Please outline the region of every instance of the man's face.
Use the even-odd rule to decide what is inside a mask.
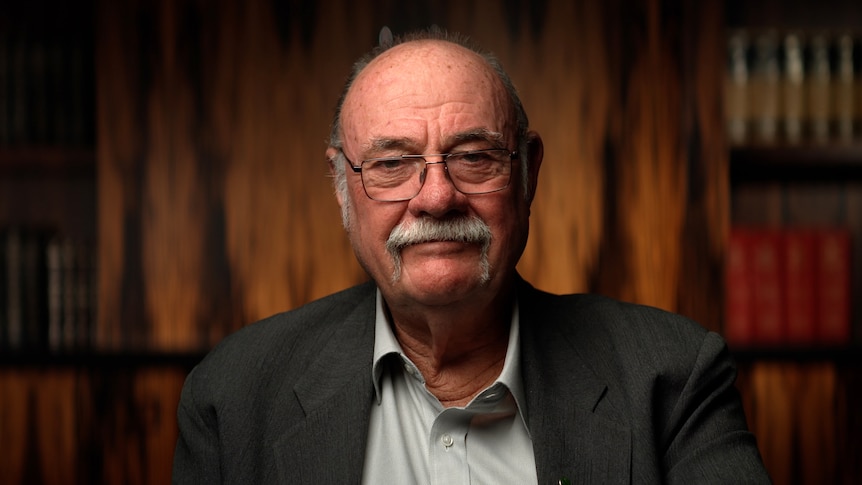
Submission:
[[[359,262],[377,283],[389,303],[417,303],[427,305],[444,305],[476,296],[482,292],[497,292],[503,284],[510,281],[527,239],[529,204],[525,199],[521,181],[521,162],[515,160],[510,185],[502,191],[479,195],[466,195],[456,191],[441,164],[428,166],[424,185],[416,198],[401,202],[382,202],[369,199],[363,189],[360,176],[347,169],[347,206],[340,193],[339,202],[347,212],[349,236]],[[516,126],[507,92],[489,66],[477,55],[461,47],[441,42],[412,42],[395,47],[374,60],[356,79],[342,107],[343,152],[355,165],[368,158],[412,154],[435,154],[486,148],[517,150]],[[477,230],[486,225],[490,235],[483,245],[481,234],[468,242],[448,240],[424,241],[386,250],[391,236],[422,223],[460,223]],[[538,171],[539,158],[533,170]],[[441,161],[438,156],[428,161]]]

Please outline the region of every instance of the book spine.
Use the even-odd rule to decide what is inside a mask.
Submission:
[[[25,340],[24,345],[31,350],[45,350],[48,345],[48,307],[48,268],[46,258],[46,234],[38,229],[26,232],[22,249],[22,276],[23,286],[22,323],[24,327]]]
[[[749,102],[754,114],[754,137],[757,141],[765,143],[773,143],[777,139],[780,110],[780,87],[779,48],[777,32],[767,29],[756,36],[754,46],[754,63],[752,75],[753,89]]]
[[[78,348],[87,348],[91,345],[90,336],[91,330],[93,326],[92,317],[92,306],[91,302],[92,284],[91,275],[93,274],[92,269],[91,255],[88,246],[84,244],[77,244],[76,258],[75,285],[75,299],[77,316],[76,337],[75,343]]]
[[[12,75],[11,68],[11,60],[12,44],[11,37],[5,29],[0,29],[0,146],[9,145],[12,137],[10,118],[11,117],[10,102],[12,98],[12,85],[10,80]]]
[[[805,96],[804,92],[805,80],[805,66],[803,50],[803,39],[800,33],[792,32],[785,35],[782,48],[783,58],[782,97],[782,130],[786,141],[793,144],[798,143],[802,140],[805,115]]]
[[[817,288],[819,308],[818,315],[819,320],[818,325],[820,342],[827,345],[847,345],[851,339],[850,312],[850,302],[851,240],[848,230],[844,229],[821,230],[818,235],[817,248]]]
[[[21,232],[18,228],[14,227],[8,231],[6,247],[7,285],[8,305],[6,309],[7,315],[7,343],[10,350],[16,351],[21,349],[23,341],[22,304],[22,270],[21,266],[22,256],[21,252],[22,248]]]
[[[60,351],[62,344],[63,293],[62,276],[62,257],[61,242],[55,238],[48,243],[46,250],[46,256],[48,268],[48,346],[50,351]]]
[[[725,324],[724,335],[730,346],[740,348],[748,347],[754,344],[754,339],[752,305],[752,275],[750,269],[750,237],[749,232],[735,227],[731,232],[728,244],[725,268]]]
[[[754,315],[754,322],[755,340],[759,345],[772,346],[784,343],[786,336],[786,325],[784,312],[783,283],[784,279],[783,262],[783,239],[780,230],[763,229],[756,232],[752,239],[751,262],[753,287],[752,296],[752,303]]]
[[[740,145],[746,143],[749,133],[748,125],[750,118],[749,110],[750,106],[749,100],[751,87],[749,61],[749,42],[748,33],[743,29],[738,29],[731,34],[728,39],[727,68],[727,76],[725,82],[725,107],[727,119],[727,131],[731,144]]]
[[[75,256],[75,245],[73,241],[69,239],[64,239],[61,250],[62,254],[63,300],[62,335],[62,343],[63,347],[69,349],[74,348],[76,343],[77,321],[75,286],[76,282],[75,273],[76,273]]]
[[[829,44],[827,36],[822,33],[814,33],[809,42],[810,58],[808,63],[810,68],[808,90],[808,107],[810,132],[812,139],[816,142],[823,143],[829,141],[830,133],[832,86],[832,71],[829,52]]]
[[[8,280],[9,271],[7,259],[7,252],[9,228],[3,228],[0,232],[0,351],[9,350],[8,336],[9,322],[8,318],[9,296]]]
[[[787,328],[787,343],[796,346],[813,345],[817,339],[816,321],[817,317],[816,292],[815,284],[816,278],[815,250],[816,240],[816,233],[810,230],[800,229],[789,229],[784,232],[784,264],[785,268],[784,291],[784,299]]]
[[[838,140],[843,143],[853,142],[854,137],[854,127],[856,111],[855,106],[859,95],[855,91],[856,68],[854,64],[854,37],[848,33],[843,33],[835,39],[836,58],[834,86],[833,91],[835,95],[833,111],[835,119],[834,130]]]
[[[27,86],[29,74],[28,55],[28,45],[26,37],[21,33],[21,29],[17,29],[12,37],[10,53],[10,67],[11,71],[9,93],[9,141],[12,145],[25,143],[28,137],[28,130],[29,118],[27,102]]]

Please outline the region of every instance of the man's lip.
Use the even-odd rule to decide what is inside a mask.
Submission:
[[[460,244],[478,244],[478,243],[460,240],[446,239],[434,239],[432,240],[424,240],[420,241],[412,242],[407,245],[408,246],[427,244],[443,243]]]
[[[465,250],[470,247],[476,247],[480,246],[479,243],[455,240],[431,240],[429,241],[425,241],[413,243],[403,247],[400,251],[404,251],[411,248],[418,252],[442,253],[453,252],[460,252]]]

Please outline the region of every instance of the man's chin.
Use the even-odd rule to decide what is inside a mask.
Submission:
[[[391,280],[393,284],[402,282],[406,278],[414,286],[428,286],[432,289],[439,286],[445,292],[445,288],[454,287],[486,286],[490,280],[489,265],[486,258],[481,258],[479,262],[466,263],[460,262],[451,262],[447,263],[440,260],[422,264],[408,264],[406,268],[402,260],[395,261]]]
[[[484,274],[483,278],[487,279],[488,265],[486,249],[475,244],[456,241],[429,241],[409,245],[396,251],[389,252],[394,266],[393,281],[398,281],[403,267],[407,265],[429,273],[433,276],[441,272],[453,271],[458,272],[463,271],[462,266],[466,265],[469,273],[471,267],[476,268]]]

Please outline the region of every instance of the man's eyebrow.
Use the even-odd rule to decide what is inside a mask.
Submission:
[[[415,142],[407,138],[374,138],[366,146],[367,150],[372,152],[377,151],[384,151],[398,149],[406,150],[415,146]]]
[[[492,131],[482,128],[457,133],[450,138],[454,144],[477,141],[482,141],[491,142],[497,144],[503,141],[504,137],[502,133]]]

